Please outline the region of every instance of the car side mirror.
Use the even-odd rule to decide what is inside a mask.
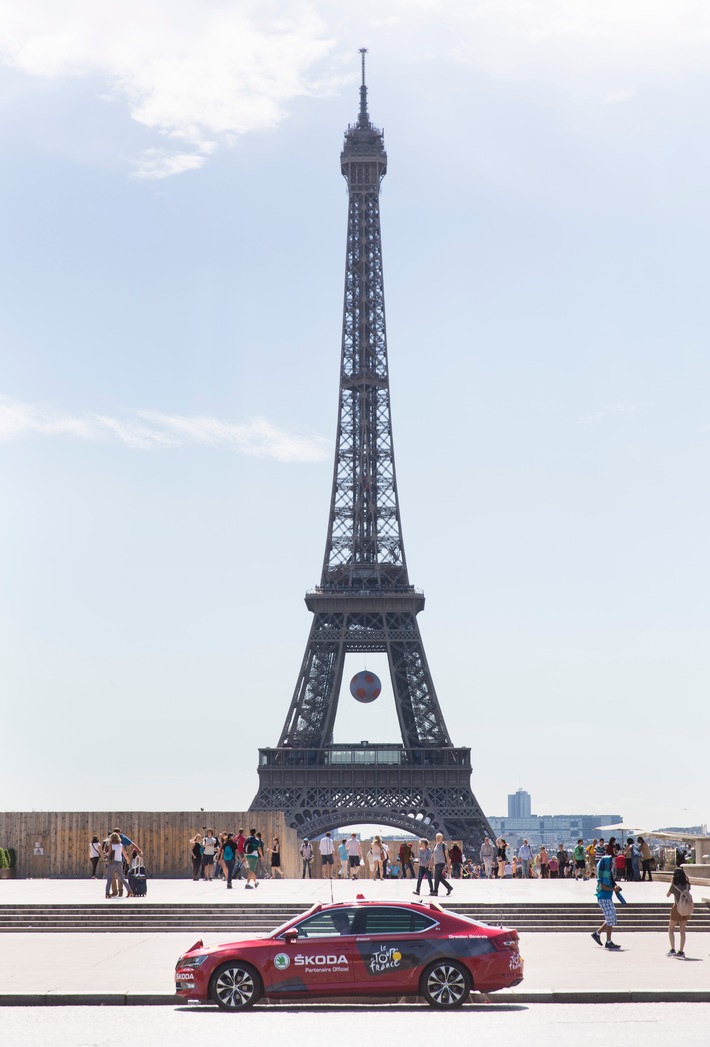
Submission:
[[[298,939],[298,931],[296,928],[292,928],[285,931],[283,937],[285,942],[292,943]]]

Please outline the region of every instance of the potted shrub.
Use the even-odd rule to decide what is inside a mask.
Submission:
[[[0,848],[0,879],[6,879],[15,878],[16,874],[16,852],[12,849],[8,849]]]

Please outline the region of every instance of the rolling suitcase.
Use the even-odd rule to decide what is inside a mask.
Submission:
[[[147,893],[147,880],[144,866],[140,865],[130,870],[128,875],[128,879],[133,895],[137,897],[144,897]]]

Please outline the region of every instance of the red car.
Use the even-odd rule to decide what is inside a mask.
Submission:
[[[487,993],[519,984],[524,976],[517,931],[492,927],[442,908],[437,904],[357,900],[351,903],[318,904],[264,937],[205,947],[201,939],[179,959],[176,968],[176,991],[183,999],[213,1003],[226,1010],[237,1011],[253,1006],[262,996],[282,999],[303,997],[397,995],[422,996],[431,1006],[452,1008],[464,1003],[472,989]]]

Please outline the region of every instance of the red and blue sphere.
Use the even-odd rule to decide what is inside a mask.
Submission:
[[[350,691],[353,697],[358,701],[365,704],[373,702],[381,693],[381,682],[377,675],[364,669],[353,676],[350,682]]]

